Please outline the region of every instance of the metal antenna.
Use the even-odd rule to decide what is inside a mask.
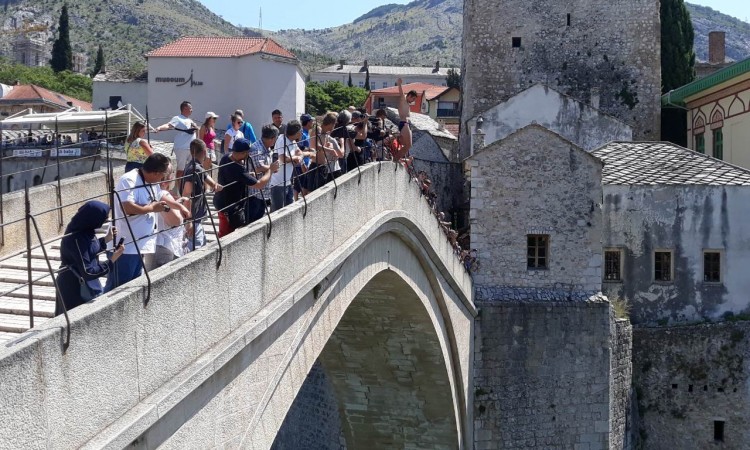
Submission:
[[[263,29],[262,20],[262,7],[259,7],[259,29],[261,30]]]

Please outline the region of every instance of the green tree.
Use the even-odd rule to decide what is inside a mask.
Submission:
[[[662,92],[665,93],[689,83],[695,79],[695,72],[694,31],[689,13],[683,0],[662,0],[660,13],[661,17],[661,58],[662,80]]]
[[[349,88],[353,87],[352,76],[351,77],[351,72],[349,72],[348,85]]]
[[[92,80],[87,76],[78,74],[68,71],[55,72],[49,67],[28,67],[24,65],[10,63],[6,61],[0,61],[0,83],[7,84],[13,84],[17,82],[21,84],[33,84],[85,101],[91,101],[92,97]]]
[[[364,89],[369,92],[371,90],[370,83],[370,79],[369,68],[367,68],[366,71],[366,76],[364,85]]]
[[[97,53],[93,70],[92,75],[92,76],[96,76],[99,73],[104,69],[105,62],[104,57],[104,53],[102,47],[100,43]]]
[[[369,93],[364,89],[357,87],[348,87],[340,82],[332,81],[327,83],[309,82],[306,86],[306,111],[311,114],[319,115],[329,111],[339,111],[352,105],[357,106],[363,105]]]
[[[64,4],[60,15],[58,31],[58,37],[54,42],[52,50],[52,58],[50,62],[52,69],[56,72],[60,72],[66,70],[72,70],[73,66],[72,50],[70,41],[69,28],[68,4]]]
[[[451,68],[447,72],[446,83],[448,87],[454,88],[461,89],[462,80],[460,74],[457,70]]]

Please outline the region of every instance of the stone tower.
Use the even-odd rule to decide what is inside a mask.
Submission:
[[[465,0],[464,11],[462,124],[536,83],[547,85],[618,118],[633,127],[635,140],[658,139],[660,134],[660,94],[661,86],[659,1],[655,0]],[[468,138],[472,131],[465,126],[462,137],[462,156],[468,156]]]

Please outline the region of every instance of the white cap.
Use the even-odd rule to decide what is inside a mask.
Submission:
[[[214,113],[215,112],[210,111],[206,113],[205,119],[214,118],[218,118],[219,116]]]

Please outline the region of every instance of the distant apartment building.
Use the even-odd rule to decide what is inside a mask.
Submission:
[[[424,114],[445,126],[452,132],[457,132],[457,126],[460,121],[460,113],[459,109],[460,93],[459,89],[425,83],[410,83],[402,86],[404,94],[412,90],[417,91],[417,100],[409,107],[412,112]],[[366,110],[371,114],[375,110],[388,107],[397,108],[399,94],[398,87],[393,86],[387,88],[372,90],[365,103]]]
[[[48,45],[43,39],[33,38],[26,35],[17,35],[13,42],[13,59],[16,63],[32,67],[40,67],[48,65],[50,57],[50,50]]]
[[[321,82],[338,81],[344,84],[348,84],[350,73],[353,86],[364,87],[368,71],[371,90],[387,88],[395,85],[398,78],[402,79],[404,83],[423,83],[441,86],[447,86],[448,71],[452,68],[442,68],[438,60],[433,67],[387,66],[370,65],[366,59],[362,65],[347,64],[345,60],[341,60],[339,64],[330,66],[310,74],[310,81]]]

